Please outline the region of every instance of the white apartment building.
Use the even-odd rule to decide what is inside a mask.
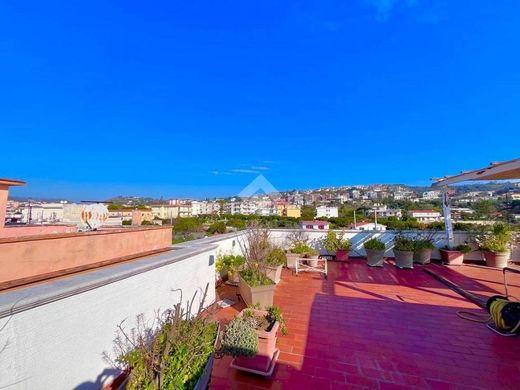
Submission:
[[[62,222],[64,214],[63,210],[64,206],[64,203],[27,203],[20,207],[22,215],[22,222],[27,223],[53,223]]]
[[[210,201],[192,201],[192,212],[191,210],[192,215],[196,216],[197,215],[207,215],[218,214],[220,211],[220,205],[218,202]]]
[[[441,213],[437,211],[433,210],[410,210],[409,213],[411,217],[416,219],[418,222],[423,223],[436,222],[441,221]]]
[[[378,217],[388,218],[386,217],[393,217],[400,218],[402,217],[402,213],[401,209],[397,208],[398,209],[391,209],[389,208],[385,205],[368,210],[366,210],[365,213],[366,216],[374,216],[374,212]]]
[[[163,219],[174,219],[178,217],[179,211],[179,206],[177,205],[165,204],[153,204],[149,206],[151,209],[153,217],[155,217]],[[131,220],[131,215],[130,218]]]
[[[352,230],[371,231],[386,231],[387,227],[386,226],[381,224],[377,224],[373,222],[358,222],[360,223],[353,224],[348,228]]]
[[[331,217],[337,218],[338,216],[338,207],[326,206],[318,206],[316,209],[316,217],[318,218],[322,217],[333,218]]]
[[[426,200],[430,200],[439,199],[441,196],[441,192],[439,191],[424,191],[422,195],[422,199]]]

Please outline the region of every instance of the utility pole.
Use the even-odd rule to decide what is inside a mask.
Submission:
[[[354,209],[354,228],[355,230],[357,226],[356,221],[356,209]]]
[[[375,226],[375,230],[377,231],[377,209],[374,209]]]

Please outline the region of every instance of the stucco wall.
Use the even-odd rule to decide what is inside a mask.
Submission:
[[[214,263],[210,257],[215,254],[214,249],[204,253],[88,291],[46,304],[0,319],[0,345],[5,346],[0,359],[0,388],[11,385],[17,389],[97,389],[108,380],[118,373],[101,358],[104,351],[112,352],[113,342],[117,325],[124,319],[127,330],[135,326],[135,317],[142,312],[148,320],[152,320],[156,309],[164,310],[179,302],[181,295],[176,289],[182,290],[184,303],[197,291],[200,298],[207,283],[209,285],[207,303],[213,302],[215,298],[214,279],[215,272]]]
[[[36,280],[39,275],[45,275],[68,270],[85,269],[94,264],[119,259],[135,257],[142,254],[167,248],[171,245],[171,227],[163,228],[131,229],[116,229],[103,231],[35,236],[0,240],[0,284],[18,280]]]

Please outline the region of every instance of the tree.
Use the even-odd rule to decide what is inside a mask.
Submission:
[[[479,200],[473,204],[473,208],[478,216],[481,217],[489,217],[492,212],[496,210],[495,209],[493,201],[489,200]]]
[[[209,232],[207,233],[213,234],[217,233],[221,234],[226,232],[226,225],[224,222],[220,221],[216,221],[210,225],[207,231]]]
[[[301,210],[301,218],[304,220],[312,220],[315,218],[316,214],[316,208],[309,206],[303,206]]]

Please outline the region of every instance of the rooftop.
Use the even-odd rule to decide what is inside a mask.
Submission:
[[[284,388],[307,389],[338,389],[349,388],[392,389],[413,388],[436,389],[517,388],[520,375],[520,339],[500,336],[489,330],[484,324],[463,320],[457,316],[457,311],[462,310],[482,315],[486,313],[424,272],[424,267],[432,270],[478,296],[485,297],[503,293],[502,272],[496,269],[474,265],[451,267],[432,264],[409,270],[399,270],[388,260],[383,269],[368,268],[364,260],[353,260],[346,263],[329,262],[329,279],[324,279],[316,274],[301,274],[295,277],[290,270],[284,270],[282,279],[276,290],[274,303],[283,309],[289,331],[288,336],[278,336],[278,347],[281,353],[272,378],[264,378],[245,374],[229,368],[230,358],[226,357],[215,361],[210,389],[279,389]],[[244,307],[240,302],[217,313],[219,320],[225,324]],[[220,299],[229,298],[236,300],[237,288],[224,285],[217,290]],[[520,286],[517,275],[512,275],[509,285],[510,294],[520,297]]]

